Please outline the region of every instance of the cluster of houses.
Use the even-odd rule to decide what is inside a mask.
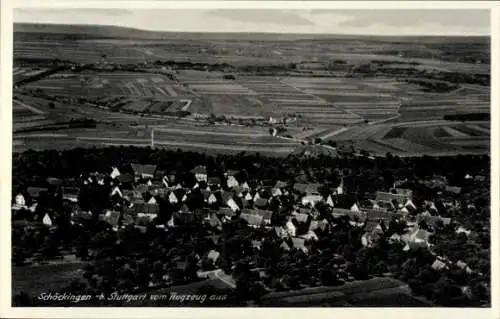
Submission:
[[[386,226],[393,220],[404,224],[404,232],[392,234],[389,241],[403,243],[404,250],[422,248],[432,249],[429,238],[436,226],[451,224],[451,219],[440,216],[433,202],[426,200],[420,208],[414,204],[412,191],[394,185],[390,191],[378,191],[372,199],[359,202],[346,194],[342,180],[338,186],[327,193],[319,193],[320,184],[312,183],[298,183],[269,180],[261,181],[246,179],[244,174],[238,171],[228,170],[221,176],[209,176],[205,166],[198,166],[192,169],[193,184],[188,186],[184,181],[177,181],[175,176],[159,169],[154,165],[130,164],[129,172],[123,173],[116,167],[112,167],[108,173],[95,173],[80,177],[81,188],[59,188],[63,200],[74,207],[71,217],[71,223],[79,223],[83,220],[92,218],[93,212],[80,209],[78,203],[80,190],[86,187],[108,187],[111,208],[98,215],[100,219],[106,221],[116,230],[131,224],[142,230],[160,214],[160,200],[165,201],[178,209],[169,220],[156,226],[165,230],[200,219],[209,227],[221,230],[224,223],[237,218],[245,221],[249,227],[265,228],[273,231],[275,235],[284,240],[281,246],[284,250],[299,249],[307,254],[309,243],[318,240],[318,232],[327,232],[334,228],[332,222],[319,213],[316,208],[321,201],[334,218],[349,216],[351,227],[360,227],[365,232],[361,239],[363,245],[369,247],[376,245],[378,240],[386,230]],[[40,195],[49,188],[28,187],[26,191],[15,195],[12,207],[14,211],[23,209],[34,212]],[[48,211],[40,221],[49,226],[53,225],[53,215]],[[61,182],[50,178],[49,184],[56,185]],[[456,232],[471,232],[461,227]],[[457,187],[445,191],[457,193]],[[290,202],[294,205],[282,205],[284,201]],[[274,218],[277,214],[287,218]]]

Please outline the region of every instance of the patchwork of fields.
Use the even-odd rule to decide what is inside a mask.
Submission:
[[[52,75],[39,81],[24,86],[29,89],[39,89],[51,95],[92,96],[131,96],[142,97],[175,98],[183,95],[187,91],[166,76],[159,74],[123,73],[60,73]]]
[[[123,126],[136,122],[140,124],[163,125],[155,134],[155,146],[159,147],[216,150],[225,152],[244,151],[267,152],[283,154],[292,152],[302,141],[318,139],[350,144],[374,154],[392,153],[402,155],[459,153],[464,152],[483,153],[489,150],[490,128],[480,123],[459,123],[443,121],[443,116],[462,113],[489,113],[490,101],[488,90],[479,86],[465,85],[450,93],[426,93],[416,85],[388,78],[353,78],[246,76],[237,76],[233,79],[224,79],[224,72],[178,71],[175,77],[154,73],[106,72],[58,73],[27,84],[18,89],[23,95],[14,104],[14,130],[46,125],[76,117],[93,118]],[[220,132],[213,126],[193,129],[194,124],[212,115],[233,119],[287,119],[287,131],[281,134],[294,138],[271,137],[267,127],[259,127],[259,133],[249,133],[246,126],[224,126]],[[87,131],[80,135],[59,136],[62,146],[76,141],[81,145],[150,145],[149,132],[141,136],[95,134]],[[51,96],[92,98],[92,104],[67,105],[56,103],[57,112],[53,112],[45,99],[29,97],[31,93],[40,91]],[[171,124],[174,116],[190,114],[179,128],[165,126],[166,121]],[[16,140],[16,148],[31,147],[34,136]],[[48,141],[49,137],[39,137]]]
[[[410,124],[378,125],[350,128],[330,138],[332,140],[342,143],[352,143],[359,148],[375,154],[384,154],[388,152],[400,155],[431,154],[460,153],[483,153],[489,151],[490,145],[490,127],[482,122],[469,122],[465,123],[457,122],[436,121],[434,122],[430,121],[417,124]]]
[[[14,66],[13,69],[13,79],[14,83],[18,81],[38,75],[48,70],[49,69],[36,67],[35,68],[31,67],[24,67]]]

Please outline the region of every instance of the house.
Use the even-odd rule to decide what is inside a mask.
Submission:
[[[322,196],[318,194],[309,194],[311,195],[306,195],[302,197],[301,201],[302,205],[307,206],[311,205],[313,208],[319,201],[320,203],[323,199],[323,196]]]
[[[206,202],[211,205],[217,203],[217,198],[213,193],[209,192],[208,193],[208,197],[206,197]],[[206,194],[205,192],[204,194]]]
[[[285,251],[290,251],[291,249],[289,245],[284,241],[283,241],[280,246],[280,248],[284,250]]]
[[[173,204],[178,203],[178,199],[175,193],[174,192],[170,192],[168,196],[168,199],[169,203]]]
[[[163,176],[161,180],[162,184],[163,187],[168,188],[169,186],[169,180],[168,176],[164,175],[166,176]]]
[[[450,193],[455,195],[459,195],[461,193],[461,189],[460,187],[450,186],[446,185],[448,186],[445,186],[445,192]]]
[[[121,215],[120,212],[114,211],[107,211],[104,215],[100,215],[99,218],[101,220],[106,222],[113,227],[117,227],[119,225],[120,215]]]
[[[251,242],[252,248],[257,250],[261,250],[262,246],[262,242],[259,240],[252,240]]]
[[[416,223],[419,224],[423,222],[428,225],[434,228],[437,228],[441,226],[441,224],[443,225],[447,225],[451,222],[451,218],[444,218],[440,216],[436,216],[430,215],[427,211],[423,213],[416,216]]]
[[[79,189],[77,188],[65,188],[67,187],[63,188],[63,200],[66,200],[73,203],[77,203],[78,202],[79,194]]]
[[[408,199],[404,205],[404,209],[405,208],[409,211],[407,212],[412,212],[416,210],[417,208],[415,204],[413,203],[411,199]]]
[[[121,197],[119,198],[123,198],[123,194],[118,186],[115,186],[112,191],[110,197],[116,196],[114,195]]]
[[[413,195],[413,191],[411,189],[399,188],[393,188],[393,192],[394,190],[396,193],[396,194],[405,196],[410,199],[411,199]]]
[[[83,221],[87,221],[92,219],[92,213],[89,211],[84,211],[78,210],[71,213],[71,221],[73,222],[80,223]]]
[[[189,211],[183,210],[181,210],[173,214],[175,223],[175,225],[185,224],[184,225],[190,224],[194,222],[196,218],[196,215]]]
[[[250,190],[250,186],[249,186],[248,182],[244,181],[246,182],[244,182],[240,185],[243,190]]]
[[[349,217],[352,220],[358,220],[362,221],[367,219],[368,216],[366,212],[360,211],[354,211],[350,209],[337,208],[333,208],[332,211],[332,217],[337,218],[345,216]]]
[[[293,186],[294,191],[298,193],[298,194],[313,195],[319,195],[318,189],[321,185],[317,183],[295,183]]]
[[[132,184],[134,181],[134,176],[133,176],[130,174],[119,174],[117,178],[120,183],[123,184]]]
[[[279,238],[283,238],[288,236],[288,232],[282,227],[280,226],[276,226],[278,227],[274,227],[274,231],[277,237]]]
[[[460,260],[456,262],[456,266],[461,269],[466,271],[469,274],[473,273],[473,270],[466,264],[468,263],[466,263],[461,260]]]
[[[312,220],[309,226],[309,230],[313,231],[317,231],[318,229],[322,231],[325,231],[328,226],[328,221],[325,219],[317,221],[317,220]]]
[[[207,171],[205,166],[196,166],[195,168],[191,170],[191,173],[194,174],[195,177],[198,182],[207,182],[208,174],[207,176]]]
[[[446,263],[440,258],[439,257],[435,259],[435,260],[431,266],[434,270],[438,270],[448,269],[448,267]]]
[[[285,229],[286,231],[289,235],[294,237],[296,235],[296,231],[297,231],[296,227],[292,221],[290,220],[288,221],[287,221],[285,225]]]
[[[334,203],[333,199],[331,195],[328,195],[327,199],[326,200],[326,204],[331,207],[334,207],[335,206]]]
[[[121,174],[117,167],[112,167],[112,172],[110,174],[111,179],[114,179],[121,175]]]
[[[28,187],[27,189],[27,193],[31,199],[36,200],[43,194],[48,192],[48,188],[32,187]]]
[[[227,180],[226,184],[228,188],[233,188],[231,187],[239,186],[239,183],[236,177],[239,173],[238,171],[230,170],[231,171],[227,171],[225,175],[227,176]]]
[[[256,200],[254,196],[254,206],[257,208],[263,209],[267,207],[268,203],[268,199],[259,197],[258,196]]]
[[[274,197],[278,197],[283,195],[283,193],[280,188],[273,188],[272,192],[272,196]]]
[[[234,211],[238,211],[240,208],[232,197],[231,193],[222,191],[220,192],[219,193],[221,198],[221,202],[228,206],[229,207]]]
[[[244,193],[247,191],[243,190],[240,186],[234,186],[232,189],[232,191],[235,197],[241,198],[244,197]]]
[[[211,261],[214,264],[216,264],[219,259],[220,255],[220,253],[218,251],[214,250],[210,250],[207,255],[207,259]]]
[[[357,203],[355,203],[351,206],[350,210],[354,212],[361,212],[361,211],[358,206]]]
[[[293,245],[293,247],[298,250],[300,250],[305,253],[308,253],[308,250],[305,245],[305,239],[301,238],[293,237],[291,238]]]
[[[471,231],[466,229],[462,226],[460,226],[456,229],[455,233],[457,234],[461,234],[462,233],[466,235],[467,236],[469,236],[471,233]]]
[[[260,227],[264,225],[264,223],[263,216],[254,214],[250,214],[242,213],[241,215],[240,213],[240,218],[247,222],[249,226],[256,227]]]
[[[309,219],[309,215],[308,214],[293,212],[295,213],[292,213],[291,217],[295,218],[299,223],[307,223],[308,219]]]
[[[166,175],[166,171],[165,170],[161,170],[157,168],[155,171],[153,178],[153,180],[158,181],[162,181],[164,177],[167,177],[167,180],[168,180],[168,176]]]
[[[395,243],[399,243],[401,240],[401,235],[400,235],[396,233],[393,234],[389,237],[388,242],[391,244]]]
[[[52,219],[49,215],[49,214],[46,213],[43,218],[42,221],[44,225],[51,226],[53,225]]]
[[[242,214],[254,215],[258,215],[262,217],[262,220],[265,225],[270,225],[273,214],[273,211],[254,209],[243,209],[242,212]]]
[[[223,216],[226,220],[230,220],[232,217],[236,215],[236,214],[231,208],[227,207],[220,207],[217,213],[219,216]]]
[[[404,205],[410,197],[405,194],[393,194],[395,193],[377,191],[375,200],[378,202],[378,201],[387,202],[391,202],[395,201],[400,205]]]
[[[25,198],[23,194],[20,193],[15,196],[14,204],[19,207],[24,207],[26,206],[26,202]]]
[[[123,198],[127,199],[127,200],[131,201],[139,199],[142,199],[143,197],[142,193],[136,190],[124,189],[122,190],[121,190]]]
[[[300,236],[300,238],[305,239],[307,241],[318,241],[319,239],[315,232],[311,230],[310,230],[305,234]]]
[[[219,177],[215,177],[211,176],[213,177],[208,177],[206,183],[210,188],[220,188],[222,183],[220,178]]]
[[[335,192],[336,195],[340,195],[344,194],[344,187],[343,178],[341,178],[341,181],[339,185],[336,189]]]
[[[402,236],[402,239],[406,244],[403,250],[408,251],[406,250],[411,250],[421,248],[429,248],[429,244],[428,240],[431,233],[425,230],[414,227],[416,228],[412,229],[409,233]]]
[[[132,214],[136,216],[140,214],[151,215],[157,215],[159,212],[159,206],[158,204],[138,203],[134,203],[134,204],[124,209],[128,214]]]
[[[157,166],[155,165],[150,165],[134,164],[130,164],[131,167],[135,177],[144,179],[149,178],[154,178],[154,176]]]
[[[253,197],[251,193],[249,192],[247,193],[246,194],[244,198],[246,201],[253,201]]]

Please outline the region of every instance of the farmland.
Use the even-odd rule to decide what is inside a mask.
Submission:
[[[480,122],[473,122],[465,123],[457,122],[451,123],[444,121],[427,121],[419,123],[417,122],[367,126],[363,128],[350,129],[334,136],[330,139],[339,142],[347,142],[352,143],[360,148],[372,153],[381,155],[388,152],[402,156],[421,154],[440,155],[458,153],[481,153],[489,151],[490,135],[489,129],[481,126]]]
[[[258,35],[202,34],[151,33],[139,30],[104,27],[83,32],[81,28],[42,25],[43,32],[29,25],[16,25],[14,40],[14,78],[15,82],[13,110],[15,150],[49,147],[67,148],[73,145],[150,145],[151,129],[155,127],[155,147],[182,148],[207,151],[254,151],[283,156],[304,144],[318,141],[353,146],[357,151],[364,150],[374,154],[392,153],[402,155],[472,153],[489,152],[489,120],[462,123],[443,120],[448,116],[490,113],[488,39],[420,38],[419,50],[406,38],[350,38],[330,36]],[[463,41],[471,42],[479,60],[471,61],[464,51]],[[67,124],[74,121],[93,120],[95,127],[77,128]],[[146,126],[138,137],[137,126]],[[59,142],[54,146],[51,138]]]

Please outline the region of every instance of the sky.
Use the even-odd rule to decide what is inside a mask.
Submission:
[[[75,24],[96,24],[111,25],[158,31],[193,32],[258,32],[287,33],[309,33],[367,35],[490,35],[490,16],[488,10],[480,9],[379,9],[324,10],[294,9],[288,10],[272,9],[87,9],[16,8],[14,12],[14,22],[25,22]]]

